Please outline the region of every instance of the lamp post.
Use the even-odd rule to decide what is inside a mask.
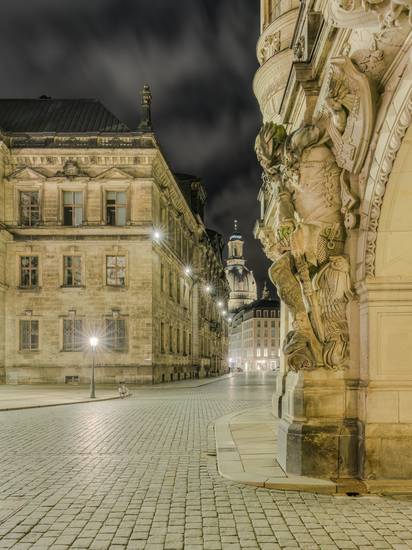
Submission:
[[[94,398],[96,397],[95,392],[95,354],[98,343],[98,339],[96,336],[92,336],[89,340],[92,352],[92,372],[91,377],[90,394],[90,398]]]

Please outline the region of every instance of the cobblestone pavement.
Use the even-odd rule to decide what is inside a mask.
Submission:
[[[0,548],[24,549],[29,548],[61,550],[67,548],[86,549],[205,550],[302,548],[307,549],[391,548],[400,549],[412,548],[412,502],[375,497],[358,498],[322,496],[300,493],[272,491],[229,482],[218,475],[212,450],[213,440],[210,423],[219,416],[269,401],[274,380],[238,375],[233,378],[197,388],[139,390],[130,399],[0,413]]]

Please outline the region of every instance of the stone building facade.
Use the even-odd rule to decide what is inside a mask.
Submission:
[[[261,299],[244,306],[233,314],[230,321],[229,338],[229,366],[232,370],[241,369],[245,371],[262,370],[273,370],[279,368],[280,310],[279,303],[271,298],[266,286]]]
[[[229,312],[233,312],[245,305],[249,304],[257,299],[257,290],[256,281],[252,271],[247,268],[244,256],[244,240],[238,228],[238,222],[235,221],[234,233],[231,236],[228,243],[228,258],[227,256],[225,271],[230,290],[228,306]]]
[[[358,478],[368,490],[380,490],[412,477],[412,375],[410,360],[412,353],[412,231],[410,179],[412,168],[412,86],[411,81],[412,7],[410,1],[310,0],[304,2],[261,0],[261,33],[256,50],[260,65],[255,77],[254,90],[263,114],[263,126],[256,141],[256,151],[263,170],[263,183],[260,191],[261,217],[254,231],[272,262],[270,276],[282,301],[281,322],[283,352],[274,403],[279,420],[279,462],[288,472],[337,479]]]
[[[216,301],[227,301],[228,290],[224,272],[221,237],[204,226],[203,213],[206,196],[199,178],[172,173],[157,144],[150,120],[150,91],[146,87],[142,95],[143,118],[139,131],[132,131],[96,100],[57,100],[46,98],[31,100],[0,100],[0,338],[0,379],[9,383],[63,383],[69,381],[87,382],[90,378],[90,336],[97,335],[99,340],[96,356],[96,382],[154,383],[224,372],[227,353],[227,323]],[[204,292],[205,284],[213,286],[214,293]]]

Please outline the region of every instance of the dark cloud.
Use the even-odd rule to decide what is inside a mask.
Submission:
[[[0,61],[3,73],[1,92],[2,97],[35,97],[45,93],[54,97],[98,97],[118,116],[134,128],[138,123],[139,90],[146,81],[151,84],[153,95],[153,117],[157,136],[169,161],[176,170],[195,173],[203,178],[209,197],[207,222],[228,237],[233,227],[233,219],[238,217],[247,243],[248,260],[260,283],[266,276],[267,263],[258,243],[252,238],[252,229],[258,214],[257,195],[260,183],[260,176],[253,152],[254,137],[259,126],[260,116],[252,90],[252,81],[256,68],[255,48],[259,30],[259,2],[246,0],[117,0],[5,0],[2,4],[2,17],[0,21]]]

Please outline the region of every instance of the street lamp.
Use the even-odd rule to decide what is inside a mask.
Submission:
[[[89,340],[90,345],[92,352],[92,372],[91,379],[90,394],[90,398],[94,398],[96,397],[95,392],[95,354],[97,346],[99,342],[98,338],[96,336],[92,336]]]
[[[191,276],[192,272],[192,270],[190,266],[186,266],[184,270],[185,275],[187,276]]]
[[[162,233],[159,229],[155,229],[154,231],[153,229],[153,240],[158,243],[162,240]]]

